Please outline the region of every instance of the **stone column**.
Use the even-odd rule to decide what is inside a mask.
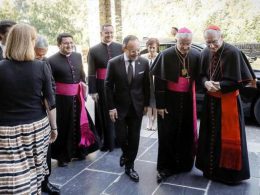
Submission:
[[[111,22],[111,0],[99,0],[99,11],[100,21],[100,25],[107,24],[111,24],[112,20]]]
[[[116,36],[116,40],[121,43],[122,41],[122,21],[121,6],[121,0],[114,0],[115,8],[115,20]]]

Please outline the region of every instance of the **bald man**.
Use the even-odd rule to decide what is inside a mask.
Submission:
[[[51,174],[51,145],[49,145],[46,159],[49,171],[49,175],[45,175],[44,180],[42,183],[42,192],[43,192],[54,195],[58,195],[60,194],[60,190],[55,186],[49,182],[49,177]],[[43,36],[42,35],[38,35],[36,40],[35,43],[35,49],[34,47],[35,53],[35,58],[39,60],[43,60],[45,61],[47,60],[45,56],[47,54],[48,48],[48,43],[47,39]],[[57,138],[58,134],[57,130],[52,130],[50,136],[53,137]],[[55,90],[55,83],[52,76],[52,85],[54,92]],[[47,63],[48,66],[51,72],[51,68],[49,64]]]

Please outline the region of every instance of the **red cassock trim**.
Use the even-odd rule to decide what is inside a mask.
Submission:
[[[208,93],[210,95],[214,97],[221,98],[221,153],[220,162],[219,166],[224,168],[236,170],[241,170],[242,166],[242,156],[241,147],[240,128],[238,108],[237,101],[237,96],[239,95],[239,91],[237,89],[236,91],[224,94],[220,92]]]

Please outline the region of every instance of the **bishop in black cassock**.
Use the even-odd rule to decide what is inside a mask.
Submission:
[[[190,47],[191,47],[192,34],[190,30],[185,28],[181,28],[178,33],[176,46],[171,47],[161,52],[157,57],[153,65],[152,73],[155,77],[155,91],[156,105],[158,112],[158,133],[159,143],[158,152],[157,171],[158,169],[157,181],[160,182],[165,178],[173,174],[189,171],[192,169],[194,162],[194,157],[196,149],[197,135],[197,118],[196,111],[195,88],[195,81],[199,75],[200,65],[200,52]],[[163,113],[159,113],[161,109]]]

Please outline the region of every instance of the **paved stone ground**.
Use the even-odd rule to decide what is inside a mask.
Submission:
[[[112,152],[102,152],[98,151],[87,156],[86,160],[80,161],[72,161],[69,166],[64,168],[58,167],[56,161],[53,161],[53,169],[50,181],[61,189],[61,195],[67,195],[71,194],[76,195],[176,195],[260,195],[260,128],[254,122],[250,122],[246,125],[249,156],[250,160],[251,178],[237,185],[231,186],[211,181],[203,177],[201,172],[195,168],[190,172],[182,174],[174,175],[161,184],[157,184],[156,179],[156,165],[158,141],[157,136],[157,132],[148,131],[144,130],[146,122],[145,116],[142,125],[141,137],[138,155],[135,164],[135,168],[139,174],[140,178],[140,182],[136,183],[130,180],[124,173],[124,168],[119,167],[119,158],[121,154],[120,150],[116,149]],[[88,103],[88,109],[93,110],[92,104]]]

